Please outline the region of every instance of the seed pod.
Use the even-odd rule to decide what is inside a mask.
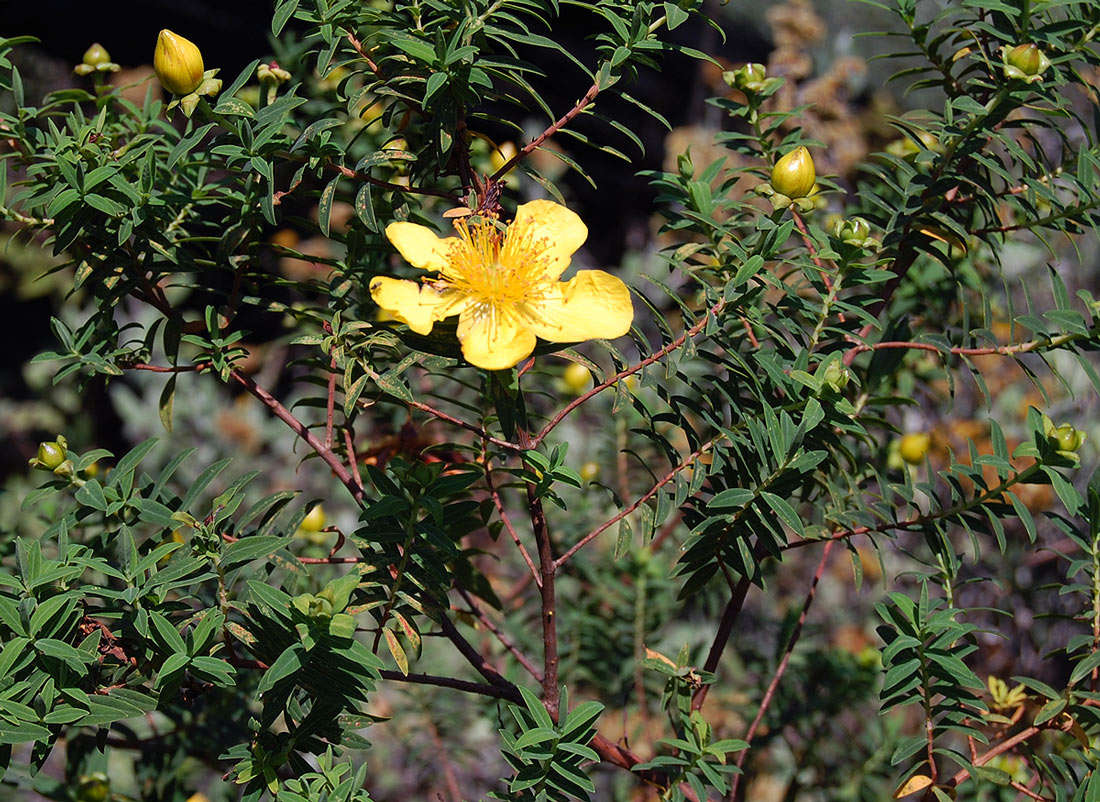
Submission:
[[[202,55],[198,47],[190,41],[164,28],[159,34],[154,56],[154,69],[161,84],[169,92],[176,95],[187,95],[195,91],[201,84],[204,76],[204,69]]]
[[[771,185],[775,191],[792,199],[802,198],[810,194],[814,187],[816,179],[815,167],[810,153],[805,146],[799,147],[780,158],[773,168],[771,175]]]

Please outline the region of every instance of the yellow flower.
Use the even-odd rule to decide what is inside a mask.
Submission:
[[[385,232],[390,241],[412,266],[438,274],[421,282],[377,276],[369,285],[374,302],[421,335],[430,333],[435,322],[458,314],[457,334],[465,359],[475,366],[493,370],[510,368],[531,354],[538,338],[557,343],[623,336],[629,329],[634,315],[628,288],[620,279],[600,270],[581,270],[569,281],[558,280],[587,236],[587,228],[576,213],[550,200],[537,200],[519,206],[514,221],[502,230],[490,219],[456,220],[457,237],[439,238],[427,227],[407,222],[390,223]]]
[[[204,67],[201,52],[193,42],[164,28],[159,34],[154,55],[154,70],[162,86],[174,95],[187,95],[198,89],[204,78]]]

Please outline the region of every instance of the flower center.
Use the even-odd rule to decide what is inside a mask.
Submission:
[[[541,297],[551,284],[547,277],[547,243],[533,238],[527,226],[512,224],[503,232],[487,219],[469,224],[461,220],[455,224],[460,238],[448,255],[450,269],[445,279],[456,290],[471,297],[476,304],[491,308],[515,307]]]

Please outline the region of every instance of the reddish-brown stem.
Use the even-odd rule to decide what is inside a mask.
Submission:
[[[594,101],[600,89],[597,83],[593,83],[583,97],[567,112],[521,149],[511,158],[504,163],[491,177],[490,181],[497,181],[507,174],[520,161],[525,158],[566,125]]]
[[[377,64],[363,48],[361,41],[350,31],[347,30],[346,37],[353,48],[366,63],[371,70],[378,78],[382,78],[382,74]]]
[[[616,523],[632,513],[660,490],[665,485],[672,481],[679,472],[693,465],[698,458],[712,447],[715,441],[711,439],[677,465],[655,483],[650,489],[631,504],[587,534],[555,560],[555,566],[560,567],[578,551]]]
[[[481,623],[528,672],[537,681],[541,684],[543,676],[532,662],[491,619],[488,615],[465,590],[459,588],[458,593],[469,606],[471,612]]]
[[[698,321],[665,346],[639,362],[619,372],[572,401],[555,415],[532,440],[532,446],[537,445],[575,409],[585,403],[591,398],[629,376],[658,361],[684,344],[686,340],[697,335],[703,330],[710,319],[718,314],[725,307],[725,298],[719,300],[704,313]]]
[[[1057,345],[1068,339],[1071,335],[1064,335],[1053,339],[1035,340],[1007,345],[979,347],[966,347],[956,346],[945,350],[938,346],[932,344],[913,341],[883,341],[871,344],[864,343],[853,345],[850,350],[858,353],[888,349],[907,349],[943,353],[947,352],[956,355],[971,356],[994,355],[1011,355],[1030,352],[1046,346]]]
[[[203,362],[190,365],[176,366],[164,366],[141,363],[134,363],[123,366],[127,369],[138,370],[160,373],[171,373],[200,372],[210,367],[210,362]]]
[[[336,371],[336,359],[334,355],[330,359],[330,363],[329,376],[327,386],[326,411],[326,429],[325,446],[331,450],[333,443],[333,429],[334,409],[335,391],[337,374]]]
[[[539,558],[540,591],[544,654],[544,666],[542,683],[544,703],[552,715],[557,715],[559,698],[558,675],[559,662],[557,628],[555,581],[557,566],[553,557],[550,533],[543,506],[533,484],[527,483],[527,495]]]
[[[364,496],[363,488],[358,485],[348,469],[331,449],[317,439],[305,424],[297,418],[269,392],[256,384],[254,380],[237,370],[231,370],[230,378],[242,385],[247,391],[258,399],[305,441],[332,470],[337,477],[351,493],[357,502],[362,503]]]
[[[541,579],[538,571],[528,551],[524,545],[506,512],[499,492],[493,483],[491,461],[483,447],[483,455],[486,484],[491,498],[504,526],[520,553],[530,572],[532,578],[541,588]]]
[[[814,264],[819,270],[825,285],[827,291],[831,293],[833,289],[832,281],[827,268],[819,257],[811,239],[807,228],[801,216],[792,205],[789,210],[793,220],[809,253]]]
[[[733,627],[744,604],[751,582],[747,577],[742,577],[731,592],[731,597],[723,613],[718,629],[703,667],[704,671],[711,673],[715,672],[723,652],[732,632]],[[711,684],[704,684],[693,695],[691,706],[692,710],[699,710],[703,706]]]
[[[353,478],[357,486],[362,490],[364,486],[354,446],[354,434],[350,424],[346,424],[343,431],[348,462],[352,472]]]
[[[926,758],[929,769],[929,775],[933,784],[938,783],[938,769],[935,758],[935,732],[933,720],[930,711],[925,720],[926,742]]]
[[[1048,802],[1046,797],[1032,791],[1020,783],[1015,781],[1011,781],[1010,785],[1013,789],[1027,797],[1036,800],[1040,800],[1043,802]]]
[[[524,450],[520,445],[491,435],[482,427],[451,415],[422,402],[410,400],[406,402],[410,407],[426,413],[440,420],[467,430],[476,434],[482,439],[506,450],[519,453]]]
[[[873,318],[877,318],[885,307],[917,257],[917,251],[908,245],[894,260],[893,268],[895,275],[885,285],[879,298],[868,310],[868,314]],[[868,323],[859,330],[857,340],[865,340],[874,328],[874,323]],[[843,361],[846,366],[850,366],[859,353],[850,349],[844,356]]]
[[[444,612],[440,612],[439,622],[444,635],[453,643],[462,655],[479,674],[495,687],[510,689],[518,699],[519,694],[513,683],[504,678],[487,660],[484,656],[473,647],[462,635]]]
[[[380,670],[381,678],[394,681],[437,686],[517,702],[522,701],[518,691],[494,685],[481,684],[455,678],[414,673],[404,674],[398,671],[388,670]]]
[[[774,697],[780,681],[785,673],[795,646],[799,639],[810,608],[815,597],[817,588],[826,568],[831,549],[836,541],[831,539],[826,545],[814,574],[798,620],[788,640],[782,657],[766,690],[757,713],[743,738],[750,746],[737,754],[736,763],[738,770],[742,767],[750,749],[751,743]],[[728,798],[731,802],[735,800],[742,773],[738,773],[733,777]]]
[[[297,561],[304,564],[353,564],[362,562],[362,558],[349,556],[345,557],[327,556],[329,557],[310,558],[312,557],[296,557]]]

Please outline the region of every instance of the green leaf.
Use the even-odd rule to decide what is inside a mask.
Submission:
[[[277,684],[296,673],[302,670],[305,666],[308,656],[304,646],[300,643],[296,643],[285,649],[264,674],[257,687],[257,693],[263,693],[271,689]]]
[[[285,537],[266,535],[253,535],[238,540],[227,547],[222,555],[221,562],[224,567],[229,567],[261,557],[269,556],[288,542]]]

